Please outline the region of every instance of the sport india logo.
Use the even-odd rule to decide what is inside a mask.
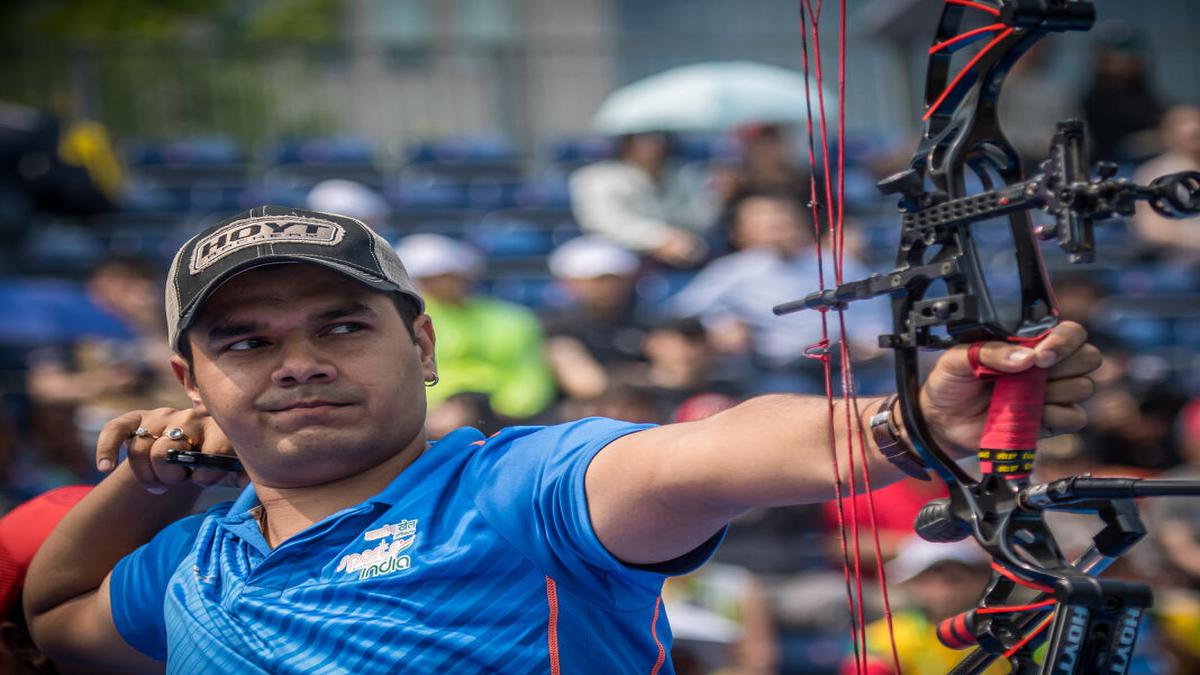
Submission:
[[[410,555],[401,554],[415,543],[417,520],[413,519],[393,524],[386,524],[365,533],[364,538],[367,542],[380,541],[378,545],[360,552],[347,555],[342,558],[336,571],[349,574],[358,573],[360,581],[408,569],[413,564]]]

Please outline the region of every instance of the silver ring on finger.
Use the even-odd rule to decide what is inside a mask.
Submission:
[[[179,427],[173,427],[166,430],[165,435],[167,438],[173,441],[185,443],[188,447],[194,447],[195,445],[194,441]]]
[[[145,427],[138,426],[138,428],[128,433],[126,438],[131,438],[138,437],[136,438],[156,440],[161,437],[161,436],[150,431]]]

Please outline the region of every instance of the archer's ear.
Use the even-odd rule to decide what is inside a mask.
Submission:
[[[196,385],[192,370],[182,356],[176,354],[171,357],[170,365],[175,376],[183,387],[192,404],[193,410],[199,415],[205,415],[209,414]]]
[[[414,341],[420,351],[422,368],[425,381],[429,381],[436,378],[437,372],[435,354],[436,337],[431,318],[426,314],[420,314],[414,321],[413,325]]]

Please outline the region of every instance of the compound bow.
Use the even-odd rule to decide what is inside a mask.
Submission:
[[[927,64],[923,135],[907,169],[878,183],[882,193],[900,195],[900,243],[894,272],[857,281],[838,284],[775,308],[777,315],[806,309],[841,310],[851,301],[883,295],[891,296],[894,334],[881,336],[880,345],[895,351],[896,380],[904,425],[919,456],[948,485],[950,497],[927,503],[914,523],[917,534],[930,541],[951,542],[971,536],[993,557],[993,573],[976,608],[941,623],[937,635],[948,647],[977,647],[952,672],[980,673],[999,657],[1009,658],[1013,673],[1127,673],[1142,613],[1153,600],[1147,585],[1097,576],[1146,534],[1133,500],[1142,496],[1200,495],[1200,481],[1152,480],[1074,476],[1043,484],[1031,482],[1047,376],[1041,368],[1010,375],[976,367],[977,375],[994,379],[994,392],[978,454],[980,477],[962,469],[935,441],[919,408],[919,351],[990,340],[1034,345],[1058,322],[1056,304],[1036,240],[1055,240],[1073,263],[1092,261],[1094,252],[1093,224],[1108,218],[1132,215],[1136,201],[1145,200],[1158,213],[1174,217],[1200,213],[1200,172],[1184,172],[1161,177],[1144,186],[1116,177],[1116,165],[1089,166],[1083,122],[1071,120],[1059,123],[1047,158],[1033,177],[1024,178],[1020,158],[999,125],[997,104],[1004,78],[1014,63],[1048,32],[1088,31],[1096,19],[1093,3],[1083,0],[946,0]],[[998,227],[985,221],[1002,216],[1010,231],[1020,289],[1019,312],[1005,312],[990,290],[972,227]],[[1043,516],[1053,510],[1092,513],[1105,524],[1088,551],[1074,561],[1065,558]],[[977,44],[963,68],[952,74],[952,54]],[[1052,216],[1055,224],[1035,228],[1030,215],[1035,208]],[[981,192],[967,193],[968,168],[984,187]],[[964,30],[978,16],[990,17],[992,23]],[[1033,654],[1048,638],[1049,646],[1039,665]],[[833,197],[826,170],[826,202]],[[802,0],[802,10],[813,11],[810,0]]]

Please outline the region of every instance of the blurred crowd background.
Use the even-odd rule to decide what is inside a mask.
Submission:
[[[790,0],[733,3],[710,0],[272,0],[261,2],[105,0],[7,2],[0,28],[0,426],[0,511],[54,488],[97,481],[90,452],[100,425],[128,409],[187,405],[167,367],[162,281],[174,249],[206,224],[261,203],[292,205],[360,217],[394,243],[425,294],[438,331],[439,385],[429,391],[433,436],[466,423],[489,431],[510,423],[549,423],[593,414],[656,423],[699,419],[761,392],[823,392],[820,368],[808,349],[822,339],[818,314],[771,317],[770,306],[815,290],[818,265],[809,202],[810,165],[803,119],[742,119],[707,131],[598,115],[622,87],[681,65],[717,71],[730,60],[802,70],[798,6]],[[1064,316],[1084,323],[1106,355],[1086,432],[1044,442],[1038,472],[1045,479],[1077,473],[1200,476],[1200,221],[1168,221],[1144,211],[1097,227],[1097,264],[1075,268],[1050,246],[1044,250]],[[1102,23],[1089,34],[1056,36],[1020,63],[1007,82],[1000,119],[1031,169],[1042,159],[1056,119],[1077,115],[1090,124],[1093,155],[1140,179],[1200,167],[1200,11],[1192,0],[1096,1]],[[714,563],[666,587],[681,672],[838,673],[849,652],[849,622],[832,506],[754,512],[735,524]],[[845,146],[846,280],[892,269],[899,217],[873,184],[904,166],[915,145],[925,54],[940,3],[935,0],[849,1]],[[879,492],[876,503],[887,570],[896,584],[897,646],[907,673],[945,672],[957,654],[936,646],[931,625],[973,603],[989,568],[977,547],[922,544],[910,537],[913,514],[939,487],[908,480]],[[1200,504],[1166,499],[1144,507],[1152,534],[1116,573],[1151,580],[1157,597],[1132,673],[1200,673]],[[890,356],[875,345],[891,318],[882,300],[847,314],[861,394],[893,391]],[[1095,528],[1087,520],[1055,521],[1068,550],[1082,548]],[[825,24],[827,78],[835,82],[834,20]],[[890,649],[874,624],[871,650],[888,673]],[[998,274],[994,286],[1011,289],[1015,281]]]

